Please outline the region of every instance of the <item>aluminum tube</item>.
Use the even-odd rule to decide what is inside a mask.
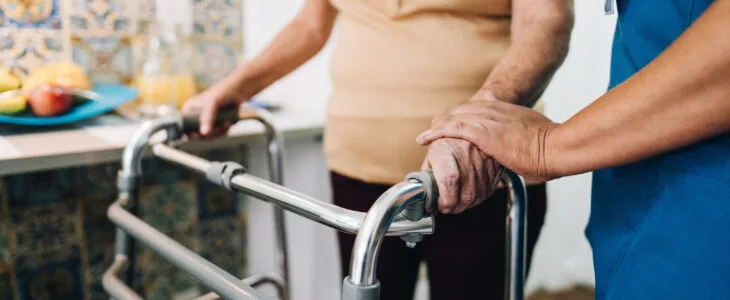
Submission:
[[[286,284],[283,279],[276,274],[256,274],[241,280],[245,283],[253,287],[257,287],[266,284],[270,284],[274,286],[279,294],[280,295],[284,292],[284,288]],[[217,294],[211,292],[198,297],[193,300],[216,300],[220,299]]]
[[[265,297],[249,286],[243,283],[237,278],[211,263],[152,227],[128,212],[116,201],[108,210],[108,216],[112,222],[142,243],[148,246],[174,265],[180,268],[226,299],[239,300],[254,300],[265,299]]]
[[[121,280],[118,278],[118,274],[127,262],[127,257],[123,255],[116,255],[112,264],[102,277],[102,284],[105,290],[113,299],[124,300],[142,300],[144,299],[135,292]]]
[[[284,176],[283,147],[284,143],[282,134],[279,131],[273,124],[271,118],[266,111],[255,111],[253,115],[256,115],[253,119],[264,125],[266,133],[267,143],[267,155],[270,180],[279,185],[284,185],[283,174]],[[291,299],[290,288],[291,279],[290,274],[287,237],[286,232],[286,222],[284,210],[279,206],[274,206],[274,219],[277,251],[275,258],[285,283],[284,288],[280,295],[285,300]]]
[[[389,189],[377,199],[366,215],[361,228],[357,235],[353,249],[349,280],[353,284],[357,286],[372,286],[377,284],[376,274],[376,263],[381,244],[385,234],[396,216],[411,202],[424,199],[425,193],[422,185],[410,182],[402,182]]]
[[[170,128],[182,128],[182,118],[178,115],[173,115],[145,122],[141,126],[135,133],[130,141],[125,148],[122,157],[122,167],[121,171],[124,176],[131,177],[141,176],[141,161],[143,151],[148,144],[151,136],[160,131]]]
[[[254,196],[262,200],[275,204],[291,212],[309,219],[344,232],[356,234],[360,228],[366,213],[345,209],[335,205],[318,200],[287,188],[249,174],[240,174],[233,177],[231,181],[231,186],[233,190]],[[204,175],[210,164],[207,160],[198,157],[162,144],[157,144],[152,148],[155,155],[166,160],[185,166]],[[434,230],[432,218],[425,218],[418,221],[396,220],[387,231],[387,236],[399,236],[411,233],[432,234]]]
[[[502,180],[508,190],[508,213],[506,219],[506,265],[505,274],[506,278],[505,295],[505,300],[524,300],[525,266],[526,240],[527,212],[527,195],[523,179],[518,175],[508,170],[502,175]]]
[[[152,146],[153,155],[184,166],[203,175],[205,175],[211,163],[205,159],[174,148],[163,144],[156,144]]]
[[[335,205],[323,202],[248,174],[243,174],[233,177],[231,185],[235,190],[252,195],[262,200],[271,202],[298,215],[347,233],[356,234],[361,228],[365,217],[365,213],[345,209]],[[432,234],[434,229],[432,218],[425,218],[418,221],[398,220],[387,231],[387,236],[399,236],[411,233]],[[423,191],[422,184],[412,184],[419,188]]]

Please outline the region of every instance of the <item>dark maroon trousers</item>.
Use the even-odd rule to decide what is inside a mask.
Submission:
[[[407,248],[402,240],[396,237],[387,237],[382,245],[377,264],[376,275],[381,284],[381,300],[407,300],[413,298],[420,262],[425,261],[428,267],[431,300],[473,299],[478,300],[487,299],[502,300],[504,294],[506,189],[499,189],[493,196],[480,205],[457,215],[437,215],[436,220],[436,231],[434,235],[426,237],[415,249]],[[356,211],[366,212],[376,199],[391,186],[386,185],[370,184],[331,172],[331,177],[335,204]],[[544,221],[546,206],[546,190],[544,184],[528,187],[527,263],[529,267],[532,251]],[[344,276],[348,275],[352,248],[355,239],[354,235],[339,233],[339,245]]]

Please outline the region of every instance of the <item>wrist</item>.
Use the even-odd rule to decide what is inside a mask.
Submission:
[[[231,98],[238,104],[248,101],[261,90],[256,87],[258,86],[256,77],[251,75],[247,70],[246,66],[242,66],[234,73],[233,73],[225,80],[221,82],[221,87],[226,93]]]
[[[577,142],[574,132],[568,123],[559,123],[549,128],[545,134],[544,151],[544,159],[547,173],[549,178],[557,178],[580,174],[591,170],[585,160],[586,156],[580,142]]]

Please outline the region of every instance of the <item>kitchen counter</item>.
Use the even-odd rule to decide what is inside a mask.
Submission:
[[[34,286],[61,286],[48,296],[55,299],[106,299],[100,279],[114,256],[114,229],[104,213],[117,195],[116,176],[123,149],[142,123],[111,114],[67,126],[43,129],[0,125],[0,299],[27,299]],[[145,182],[140,193],[139,216],[153,226],[227,271],[240,277],[256,273],[266,273],[275,270],[271,206],[219,188],[193,172],[160,160],[150,159],[143,162]],[[292,109],[274,113],[271,120],[284,136],[286,168],[284,174],[287,187],[329,202],[329,180],[320,140],[324,122],[324,115]],[[333,287],[340,281],[338,267],[332,257],[336,256],[335,231],[300,217],[287,213],[290,242],[292,273],[297,283],[293,288],[296,295],[320,293],[324,288],[335,296]],[[263,127],[255,121],[241,121],[232,127],[227,136],[211,140],[185,142],[181,147],[208,159],[244,162],[250,173],[268,179]],[[159,299],[161,295],[196,295],[203,291],[197,283],[156,256],[148,247],[137,249],[139,277],[134,287],[148,299]],[[310,271],[314,269],[327,270],[313,280]]]
[[[22,128],[0,124],[0,176],[109,162],[121,159],[122,150],[143,121],[133,121],[114,114],[110,114],[72,125],[52,129]],[[274,124],[282,133],[285,139],[301,137],[320,137],[323,131],[324,117],[310,113],[283,110],[272,115]],[[262,138],[263,127],[253,121],[242,121],[233,126],[229,132],[228,136],[202,142],[193,140],[183,146],[193,149],[207,149],[251,142]]]

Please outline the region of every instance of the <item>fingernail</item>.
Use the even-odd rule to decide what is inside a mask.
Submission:
[[[449,214],[451,212],[451,208],[442,208],[440,211],[444,214]]]
[[[201,133],[205,135],[209,133],[210,131],[210,126],[208,125],[202,125],[200,129]]]
[[[493,92],[489,91],[485,93],[485,96],[486,100],[491,101],[499,101],[499,100]]]
[[[432,129],[431,131],[430,129],[420,134],[416,139],[417,143],[423,143],[425,141],[426,137],[432,133]]]

